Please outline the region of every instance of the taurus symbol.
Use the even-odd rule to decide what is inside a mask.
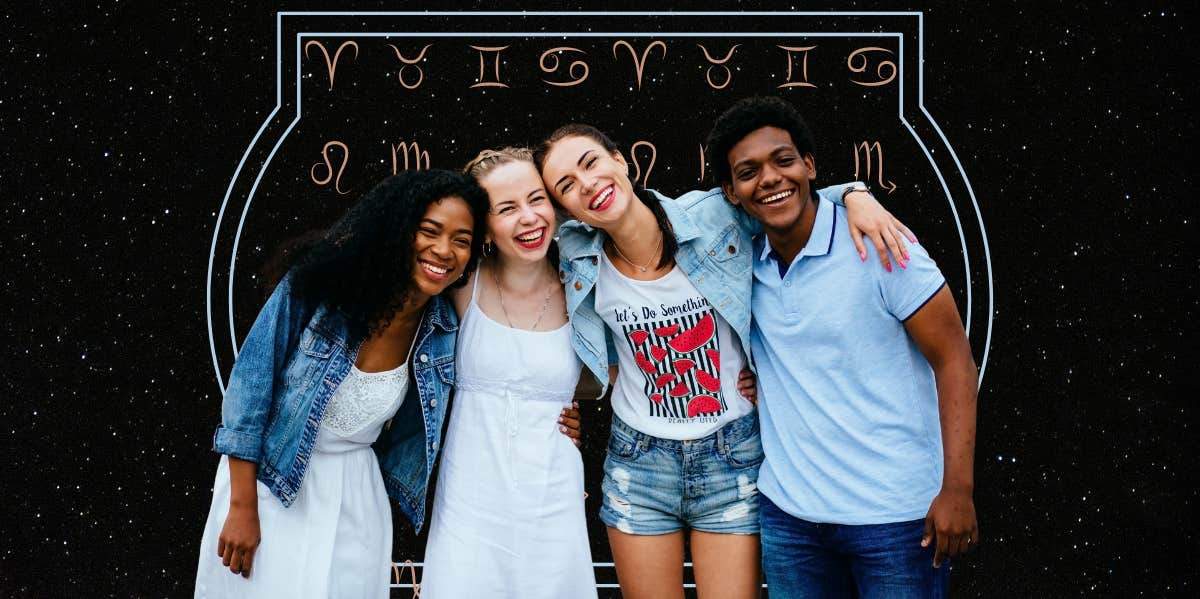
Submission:
[[[407,89],[415,89],[423,82],[423,70],[416,64],[424,58],[426,52],[432,44],[428,44],[423,47],[416,58],[410,59],[406,59],[395,45],[387,44],[393,49],[397,57],[403,64],[398,73],[398,79],[403,87]],[[409,66],[414,66],[419,75],[415,84],[408,85],[403,76],[403,72]]]
[[[347,41],[342,43],[335,52],[332,60],[323,44],[315,40],[310,40],[305,45],[305,57],[309,57],[308,51],[311,46],[316,45],[320,50],[324,56],[327,67],[329,78],[329,90],[333,90],[334,77],[340,55],[343,50],[346,46],[351,46],[354,50],[356,59],[358,54],[358,44],[354,41]]]
[[[732,57],[735,51],[741,44],[736,44],[732,47],[724,58],[719,60],[715,59],[711,56],[703,45],[697,44],[703,52],[707,60],[712,64],[706,72],[706,80],[711,87],[715,89],[722,89],[728,86],[732,79],[732,74],[729,68],[725,65]],[[718,65],[725,70],[726,74],[725,82],[720,85],[715,84],[711,78],[711,70]]]

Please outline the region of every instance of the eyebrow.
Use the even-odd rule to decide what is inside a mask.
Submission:
[[[580,166],[588,156],[594,151],[590,149],[583,153],[577,161],[576,166]],[[572,176],[568,174],[559,179],[555,184],[554,187],[556,189],[567,179]]]
[[[545,191],[543,187],[539,187],[532,190],[526,195],[527,200],[528,199],[536,195]]]
[[[422,224],[426,223],[430,223],[434,225],[439,229],[444,228],[444,224],[437,220],[429,217],[422,218]],[[456,231],[458,233],[464,233],[468,235],[473,236],[473,230],[466,228],[461,228]]]
[[[783,151],[791,150],[799,152],[794,145],[788,145],[784,144],[777,147],[770,152],[769,156],[774,156]],[[745,164],[754,162],[754,160],[749,157],[738,162],[731,166],[731,170],[735,169]]]

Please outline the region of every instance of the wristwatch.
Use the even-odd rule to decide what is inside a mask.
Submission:
[[[855,182],[854,184],[846,186],[842,191],[841,198],[844,203],[846,197],[849,193],[858,191],[870,193],[869,188],[864,184],[860,182]]]

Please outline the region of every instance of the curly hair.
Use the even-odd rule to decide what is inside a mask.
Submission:
[[[791,136],[793,143],[801,155],[814,154],[815,144],[812,133],[796,108],[790,103],[778,97],[769,96],[744,98],[736,103],[717,118],[706,140],[706,152],[713,176],[718,184],[727,184],[731,182],[731,166],[728,162],[728,153],[735,145],[752,132],[763,127],[771,126],[786,130]]]
[[[385,329],[395,314],[408,300],[413,282],[414,246],[417,230],[429,206],[446,198],[457,197],[466,202],[474,219],[471,255],[463,276],[450,286],[462,286],[477,265],[485,232],[488,203],[485,192],[469,177],[451,171],[435,170],[406,171],[388,178],[369,191],[328,231],[292,252],[289,271],[292,294],[312,304],[325,304],[344,313],[352,334],[361,339]]]
[[[550,134],[533,152],[535,164],[540,172],[544,166],[547,155],[555,144],[567,137],[586,137],[596,142],[611,154],[619,152],[619,146],[607,135],[595,127],[587,124],[571,123],[560,127]],[[658,198],[647,191],[641,183],[631,181],[636,197],[651,210],[663,235],[663,246],[658,268],[662,269],[671,264],[679,247],[668,218]],[[551,193],[551,198],[556,197]]]

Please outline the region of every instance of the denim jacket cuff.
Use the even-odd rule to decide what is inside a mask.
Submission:
[[[252,462],[260,463],[263,441],[261,436],[230,429],[219,425],[214,436],[213,448],[216,452]]]

